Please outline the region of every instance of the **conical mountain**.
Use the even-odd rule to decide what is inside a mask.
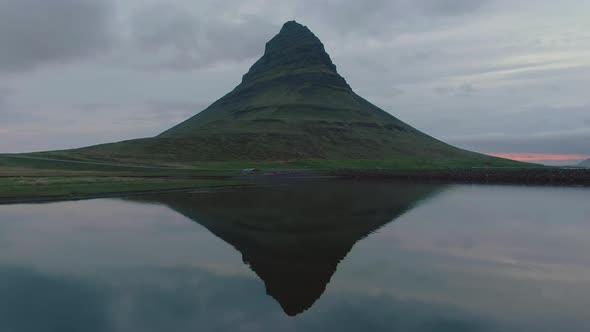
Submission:
[[[266,44],[264,54],[250,69],[236,88],[193,117],[153,138],[135,140],[97,146],[69,151],[69,158],[102,159],[137,162],[147,158],[151,161],[162,163],[192,163],[207,162],[325,160],[340,161],[410,161],[421,164],[459,162],[463,165],[501,164],[502,160],[454,148],[415,129],[357,95],[338,72],[322,43],[308,28],[294,21],[284,24],[279,33]]]
[[[241,155],[245,159],[277,160],[290,159],[380,159],[401,154],[413,154],[418,152],[413,143],[420,143],[420,150],[428,146],[431,152],[448,150],[449,147],[423,134],[356,95],[343,77],[339,75],[335,66],[320,40],[306,27],[292,21],[286,23],[278,34],[266,44],[264,55],[257,61],[243,77],[242,82],[231,92],[197,115],[161,134],[158,138],[196,138],[205,140],[217,146],[227,141],[227,153],[211,155],[211,159],[223,159],[224,155],[231,156]]]

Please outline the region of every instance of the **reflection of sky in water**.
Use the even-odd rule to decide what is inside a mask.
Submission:
[[[428,200],[356,245],[340,265],[323,295],[310,310],[293,318],[286,316],[276,302],[265,294],[264,285],[242,261],[239,253],[206,229],[164,206],[148,205],[117,200],[101,200],[35,205],[0,206],[0,329],[20,331],[132,331],[195,330],[246,331],[272,330],[413,331],[589,331],[590,325],[587,310],[590,304],[590,207],[589,189],[539,187],[453,186]]]

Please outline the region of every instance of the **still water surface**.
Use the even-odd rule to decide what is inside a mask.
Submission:
[[[444,185],[322,180],[229,191],[166,194],[133,198],[0,206],[0,331],[61,331],[451,331],[590,331],[590,190],[586,188]]]

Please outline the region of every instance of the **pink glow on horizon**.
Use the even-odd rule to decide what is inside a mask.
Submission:
[[[590,157],[589,155],[570,154],[554,154],[532,153],[486,153],[486,154],[497,157],[515,160],[520,161],[552,161],[575,160],[580,160],[589,159]]]

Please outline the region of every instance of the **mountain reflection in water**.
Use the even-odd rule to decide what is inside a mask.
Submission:
[[[183,193],[135,197],[129,200],[140,202],[162,204],[201,224],[218,237],[232,246],[242,254],[242,259],[265,283],[267,294],[278,301],[286,314],[294,316],[310,308],[325,290],[339,263],[350,251],[355,243],[397,218],[424,200],[442,190],[444,186],[429,184],[417,184],[341,181],[326,181],[319,186],[317,181],[286,186],[260,187],[230,191]]]
[[[75,332],[79,331],[148,332],[171,331],[341,331],[490,332],[518,331],[529,332],[590,332],[587,309],[590,305],[590,222],[590,191],[586,188],[517,186],[450,185],[444,186],[410,183],[302,179],[281,184],[223,192],[168,194],[122,199],[104,199],[44,204],[0,205],[0,331],[36,332],[43,331]]]

